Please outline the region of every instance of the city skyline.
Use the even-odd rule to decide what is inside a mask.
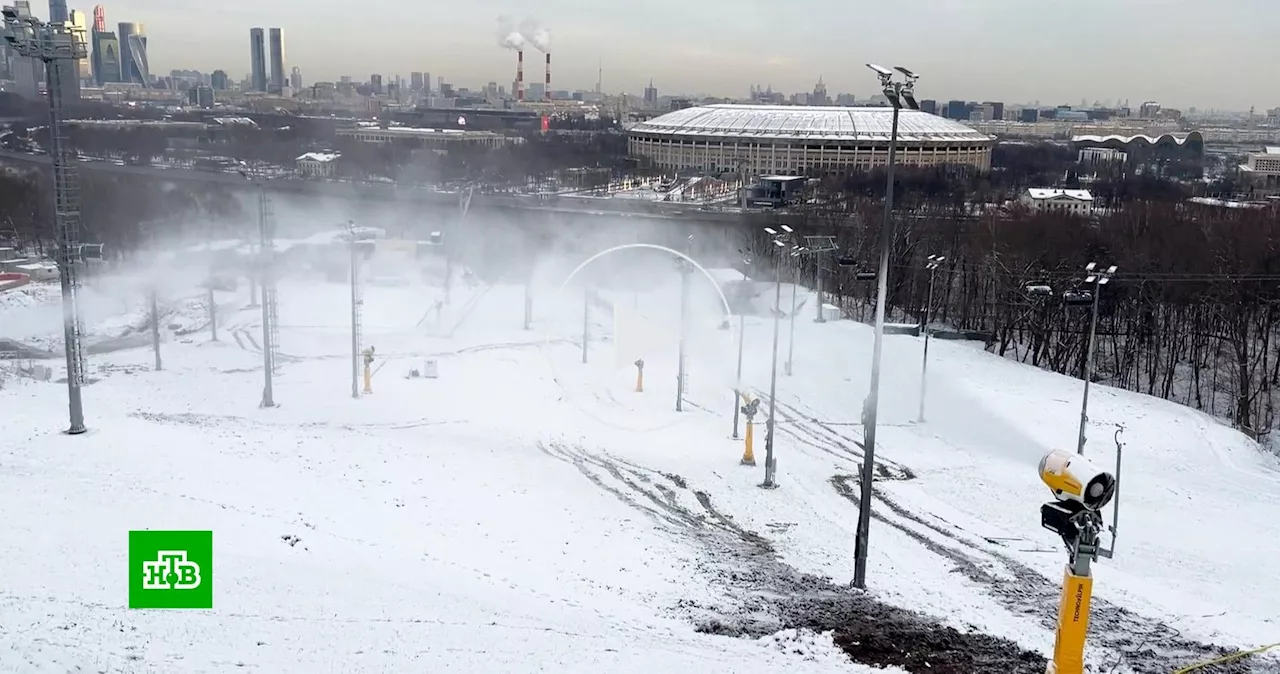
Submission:
[[[907,65],[922,73],[920,97],[1074,104],[1083,100],[1155,100],[1173,108],[1267,109],[1280,104],[1280,85],[1269,75],[1268,26],[1280,17],[1280,7],[1258,0],[1238,0],[1229,16],[1205,16],[1202,4],[1184,0],[1083,0],[1070,6],[1041,6],[1002,0],[974,0],[961,9],[940,0],[901,0],[890,8],[870,5],[851,7],[815,0],[818,7],[781,21],[768,9],[753,14],[724,0],[707,0],[693,7],[670,0],[652,0],[644,7],[604,7],[587,17],[564,0],[549,0],[530,7],[552,34],[550,50],[555,54],[555,88],[592,89],[602,62],[605,91],[640,92],[652,78],[661,92],[744,97],[751,85],[771,86],[780,92],[809,91],[820,75],[831,93],[848,92],[864,98],[877,92],[874,77],[862,67],[867,60]],[[304,10],[291,0],[226,0],[215,6],[174,6],[161,0],[122,0],[105,5],[112,22],[126,20],[147,25],[153,73],[176,69],[225,70],[236,80],[251,72],[245,37],[252,26],[280,26],[288,36],[286,71],[297,65],[309,83],[347,75],[363,81],[372,73],[406,77],[413,71],[430,71],[460,85],[478,87],[491,80],[508,87],[515,71],[515,54],[495,40],[499,15],[526,16],[509,4],[481,0],[458,7],[456,12],[414,21],[319,21],[315,6]],[[361,5],[362,16],[416,15],[406,0],[370,0]],[[879,28],[908,15],[932,18],[910,26],[910,41]],[[829,30],[814,36],[811,17],[821,10],[821,25],[867,26],[851,38]],[[199,39],[184,38],[194,20],[201,26]],[[334,49],[339,36],[359,49]]]

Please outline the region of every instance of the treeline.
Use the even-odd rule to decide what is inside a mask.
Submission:
[[[1091,306],[1069,302],[1064,295],[1087,298],[1094,287],[1086,283],[1085,264],[1118,265],[1118,274],[1100,293],[1094,376],[1097,381],[1171,400],[1229,419],[1239,428],[1261,439],[1276,428],[1276,390],[1280,369],[1280,212],[1274,207],[1255,209],[1204,207],[1178,199],[1125,201],[1121,208],[1094,219],[1030,211],[1015,204],[979,209],[940,195],[929,199],[907,190],[907,200],[895,213],[887,313],[900,320],[923,320],[931,273],[925,268],[928,255],[946,255],[946,262],[936,272],[934,301],[928,315],[935,325],[984,334],[992,352],[1063,374],[1082,377]],[[798,215],[795,226],[800,235],[835,235],[843,255],[859,267],[837,267],[828,283],[854,318],[872,321],[876,283],[855,280],[855,271],[876,271],[882,201],[867,195],[847,198],[835,209]],[[1028,286],[1050,286],[1050,296],[1028,292]],[[813,277],[812,261],[803,273]]]
[[[81,212],[81,241],[88,243],[108,243],[114,251],[139,247],[154,231],[175,235],[198,236],[205,233],[179,230],[182,225],[220,221],[237,222],[245,217],[240,205],[224,184],[211,182],[175,181],[158,187],[153,177],[124,173],[85,171],[79,173]],[[8,170],[0,174],[0,232],[20,246],[49,254],[54,237],[51,175],[46,171],[35,170],[21,171]]]

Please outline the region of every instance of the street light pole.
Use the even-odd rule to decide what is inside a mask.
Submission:
[[[1103,286],[1107,284],[1116,272],[1117,268],[1114,264],[1105,270],[1099,270],[1095,262],[1090,262],[1085,269],[1088,275],[1085,280],[1086,284],[1093,284],[1091,319],[1083,371],[1084,384],[1078,438],[1077,453],[1082,455],[1086,441],[1086,435],[1088,416],[1087,411],[1093,364],[1094,345],[1099,312],[1099,298]]]
[[[929,272],[929,281],[927,299],[921,326],[924,339],[923,348],[918,422],[922,424],[925,420],[925,414],[927,391],[927,370],[929,342],[931,333],[929,329],[931,310],[933,303],[936,272],[941,263],[945,260],[945,256],[929,255],[927,259],[927,268]]]
[[[894,194],[894,178],[900,111],[904,103],[913,110],[919,109],[914,97],[913,88],[917,75],[900,66],[896,69],[906,77],[905,81],[893,82],[893,71],[871,64],[867,65],[879,75],[885,94],[893,106],[892,122],[888,158],[886,195],[882,221],[875,318],[875,327],[869,392],[864,405],[864,458],[861,474],[861,493],[855,551],[854,586],[863,590],[866,586],[866,570],[873,489],[874,461],[881,363],[883,347],[885,306],[893,230],[892,214]]]
[[[775,301],[773,307],[774,320],[770,380],[769,406],[766,429],[765,477],[761,487],[771,489],[776,487],[776,467],[774,450],[778,347],[779,343],[781,306],[781,261],[786,258],[780,255],[780,263],[775,268]],[[782,233],[767,227],[765,231],[772,237],[772,244],[784,254],[789,253],[788,247],[794,247],[794,243],[788,244],[792,239],[793,229],[786,225],[781,225]]]
[[[54,183],[54,230],[58,239],[58,264],[63,308],[64,346],[67,376],[69,426],[66,432],[72,435],[84,434],[85,430],[81,390],[85,382],[84,353],[81,340],[83,330],[79,306],[80,285],[77,268],[82,248],[79,239],[80,214],[78,169],[70,153],[63,122],[64,106],[63,78],[74,70],[74,63],[88,56],[82,29],[77,30],[65,22],[44,23],[29,15],[29,11],[7,6],[3,8],[4,40],[17,55],[42,61],[46,66],[51,140],[49,147]]]

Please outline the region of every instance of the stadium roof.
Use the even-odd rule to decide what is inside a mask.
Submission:
[[[893,109],[886,107],[832,107],[717,104],[677,110],[635,125],[629,131],[681,136],[722,137],[797,140],[851,140],[888,141],[891,131]],[[989,141],[990,137],[962,124],[920,111],[902,110],[899,123],[899,139],[903,141]]]

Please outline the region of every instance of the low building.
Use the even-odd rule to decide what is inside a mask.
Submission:
[[[1123,164],[1127,161],[1127,153],[1119,149],[1104,147],[1085,147],[1078,150],[1078,163],[1094,166],[1098,165]]]
[[[522,141],[520,137],[513,137],[487,131],[473,131],[457,129],[435,129],[408,127],[357,126],[353,128],[339,129],[335,132],[339,138],[348,138],[363,142],[381,144],[396,142],[409,142],[418,143],[427,148],[446,150],[450,147],[461,145],[478,145],[494,148]]]
[[[330,177],[336,174],[338,161],[341,155],[333,152],[309,152],[296,158],[296,168],[300,174],[310,177]]]
[[[1091,214],[1095,208],[1093,195],[1087,190],[1048,188],[1028,188],[1019,201],[1035,212],[1042,212],[1063,213],[1082,216]]]
[[[1280,147],[1266,147],[1262,153],[1256,153],[1247,155],[1245,164],[1239,165],[1241,179],[1253,192],[1266,194],[1280,193]]]

